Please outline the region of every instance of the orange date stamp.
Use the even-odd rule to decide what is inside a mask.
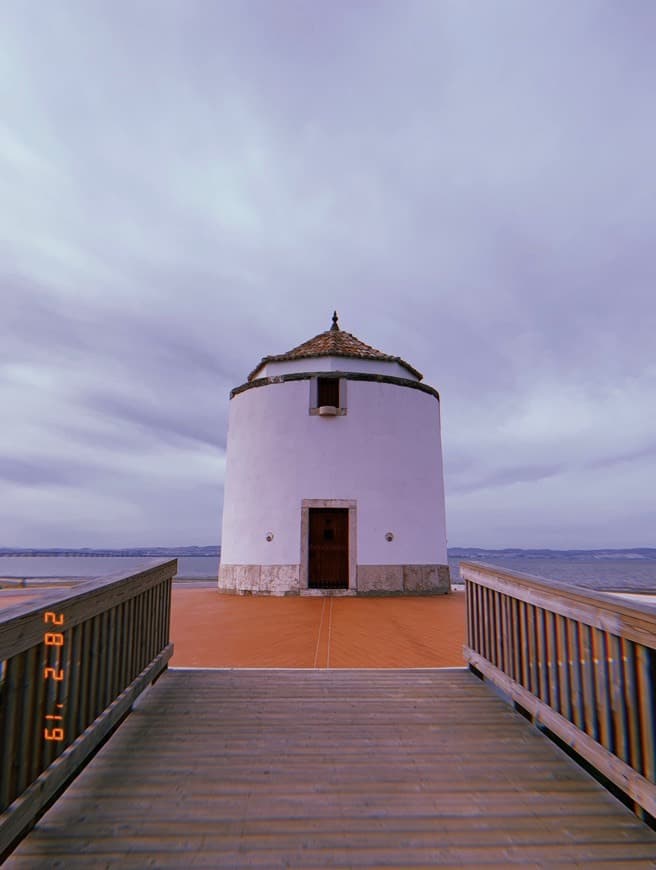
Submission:
[[[63,632],[49,630],[45,630],[43,641],[46,647],[46,653],[50,662],[44,667],[44,682],[53,681],[59,685],[64,681],[65,675],[62,665],[62,656],[65,640]],[[53,722],[64,722],[63,710],[64,705],[58,702],[55,706],[56,712],[50,712],[45,714],[44,740],[62,742],[65,738],[64,726],[60,725],[54,726]],[[47,628],[64,626],[64,614],[46,610],[44,614],[44,624]]]

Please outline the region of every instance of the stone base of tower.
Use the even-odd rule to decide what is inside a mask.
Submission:
[[[351,590],[351,594],[366,595],[429,595],[449,593],[451,588],[449,566],[437,564],[410,564],[406,565],[356,565],[356,588]],[[297,595],[306,591],[307,585],[301,583],[301,565],[233,565],[220,563],[218,585],[219,591],[232,594],[283,595]]]
[[[285,595],[294,595],[300,593],[300,564],[282,565],[234,565],[220,563],[218,582],[219,591],[238,594]]]
[[[451,591],[449,565],[429,564],[410,564],[408,565],[357,565],[357,591],[359,595],[395,594],[399,595],[408,594],[445,594]]]

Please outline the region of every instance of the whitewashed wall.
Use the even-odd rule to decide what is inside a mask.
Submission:
[[[439,403],[434,396],[412,388],[383,383],[348,381],[348,413],[341,417],[321,417],[308,414],[310,382],[306,380],[273,384],[243,391],[230,401],[221,562],[228,564],[288,565],[300,562],[301,499],[357,499],[357,560],[358,564],[447,564]],[[389,530],[395,535],[391,544],[384,537]],[[270,543],[265,540],[269,531],[275,536]]]

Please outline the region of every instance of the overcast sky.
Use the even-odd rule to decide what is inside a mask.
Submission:
[[[598,547],[654,546],[656,482],[656,160],[656,5],[653,1],[463,0],[347,0],[213,0],[4,0],[0,13],[0,546],[109,546],[219,543],[229,388],[240,384],[263,355],[281,353],[327,328],[336,307],[343,330],[416,366],[441,394],[449,546]]]

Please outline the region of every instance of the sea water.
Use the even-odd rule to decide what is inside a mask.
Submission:
[[[557,580],[577,586],[606,590],[631,590],[656,594],[656,560],[647,558],[614,558],[607,556],[601,558],[592,551],[587,555],[579,555],[575,558],[535,556],[529,553],[509,555],[487,551],[478,558],[470,557],[473,561],[479,561],[540,577],[546,580]],[[131,556],[61,555],[34,556],[30,555],[1,555],[0,560],[0,578],[23,579],[67,578],[86,579],[105,576],[116,573],[137,571],[146,562],[156,559],[178,558],[178,578],[217,580],[219,556],[163,556],[153,557]],[[460,582],[459,565],[462,557],[450,558],[449,562],[453,584]]]
[[[190,579],[216,579],[218,575],[219,556],[134,556],[52,555],[39,556],[25,555],[1,555],[0,560],[0,578],[22,579],[49,578],[64,578],[89,579],[122,572],[135,571],[148,562],[178,558],[178,576]]]
[[[624,591],[628,590],[656,594],[656,560],[646,559],[595,557],[592,551],[588,557],[578,557],[574,559],[530,556],[508,556],[486,553],[484,557],[479,558],[467,557],[466,561],[475,561],[506,568],[515,571],[535,576],[548,581],[553,580],[593,589],[612,591]],[[462,559],[449,559],[452,582],[459,582],[459,563]]]

